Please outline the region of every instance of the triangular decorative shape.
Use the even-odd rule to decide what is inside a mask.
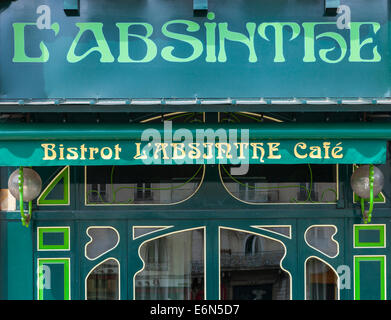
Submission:
[[[66,166],[61,170],[47,186],[40,195],[37,200],[37,206],[54,205],[70,205],[70,167]],[[62,194],[62,198],[50,198],[51,194],[60,183],[61,180],[63,189],[61,193]]]

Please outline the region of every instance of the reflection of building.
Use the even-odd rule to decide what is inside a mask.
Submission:
[[[391,19],[390,0],[343,1],[354,13],[351,28],[336,28],[338,1],[248,0],[207,0],[208,8],[199,12],[196,1],[173,0],[135,1],[82,0],[78,1],[0,0],[0,299],[339,299],[386,299],[390,297],[389,245],[391,169],[388,142],[391,138],[391,62],[389,58]],[[385,184],[380,194],[374,196],[372,223],[364,224],[361,211],[370,207],[368,201],[353,193],[349,180],[357,165],[374,163],[383,171]],[[27,167],[32,167],[43,182],[27,183]],[[40,267],[50,271],[51,287],[45,283]],[[40,191],[32,201],[26,201],[33,186]],[[238,165],[233,150],[241,150]],[[18,201],[19,189],[23,189],[23,201]],[[14,183],[7,181],[14,171]],[[22,175],[27,188],[21,186]],[[20,221],[30,223],[27,229]]]

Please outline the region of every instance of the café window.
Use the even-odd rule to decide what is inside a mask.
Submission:
[[[123,205],[146,204],[175,204],[186,200],[196,193],[202,182],[204,174],[205,165],[155,165],[151,166],[141,165],[136,166],[93,166],[85,168],[85,197],[86,205]]]
[[[265,204],[270,203],[293,204],[298,204],[335,203],[338,199],[338,165],[322,165],[318,164],[292,165],[274,165],[250,164],[247,174],[239,175],[235,175],[233,168],[238,166],[223,164],[219,166],[221,179],[223,184],[228,192],[235,198],[241,201],[252,204]]]

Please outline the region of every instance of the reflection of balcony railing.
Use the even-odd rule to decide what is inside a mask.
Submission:
[[[225,252],[221,252],[221,268],[225,270],[239,269],[243,270],[256,269],[261,269],[269,267],[274,267],[279,266],[281,260],[283,256],[284,252],[283,250],[275,250],[271,251],[266,251],[255,253],[246,254],[242,252],[231,252],[233,253]]]

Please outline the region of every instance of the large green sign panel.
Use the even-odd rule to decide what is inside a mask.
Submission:
[[[384,163],[386,159],[386,142],[378,140],[355,141],[351,140],[340,141],[310,140],[300,140],[230,141],[194,141],[174,142],[153,140],[140,142],[121,140],[107,141],[3,141],[0,147],[0,166],[28,166],[93,165],[132,165],[155,164],[249,164],[305,164],[309,163],[322,164],[353,164]]]
[[[324,16],[324,0],[305,1],[293,0],[208,0],[209,13],[202,16],[195,16],[192,1],[174,0],[139,1],[117,0],[81,0],[79,15],[66,15],[63,0],[2,0],[0,6],[0,100],[25,99],[60,99],[119,98],[124,99],[197,98],[328,97],[389,97],[390,93],[389,24],[388,0],[359,1],[355,0],[344,1],[345,11],[337,16]]]

